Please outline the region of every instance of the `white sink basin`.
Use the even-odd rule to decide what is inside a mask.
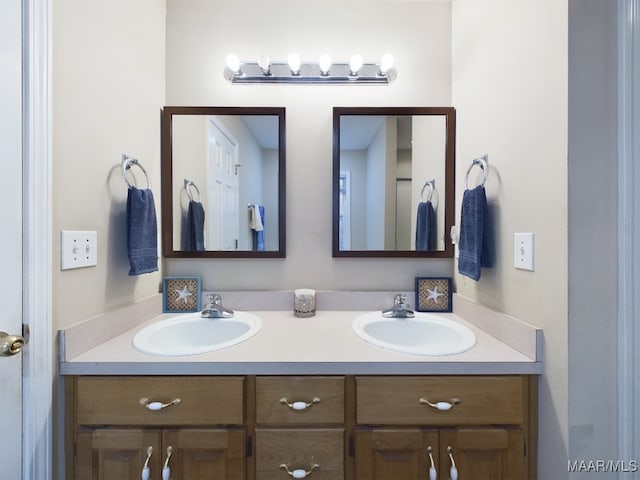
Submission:
[[[371,312],[357,317],[352,324],[354,332],[365,341],[384,348],[401,352],[419,355],[448,355],[459,354],[472,348],[476,342],[476,336],[469,328],[454,321],[435,315],[416,311],[414,318],[384,318],[380,312]]]
[[[156,355],[175,356],[199,354],[233,346],[255,335],[260,329],[262,324],[260,318],[250,313],[236,311],[233,318],[202,318],[199,312],[181,315],[152,323],[138,332],[133,339],[133,346],[141,352]]]

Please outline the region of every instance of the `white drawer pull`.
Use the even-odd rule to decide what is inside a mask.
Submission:
[[[297,411],[301,411],[306,410],[315,404],[320,403],[320,398],[314,397],[311,402],[297,401],[293,402],[289,402],[287,398],[285,397],[280,399],[280,403],[287,406],[292,409]]]
[[[153,448],[154,447],[150,446],[147,449],[147,456],[142,470],[141,477],[142,480],[149,480],[150,478],[150,470],[148,464],[153,453]]]
[[[458,480],[458,471],[452,454],[453,450],[449,445],[447,448],[447,452],[450,459],[451,464],[450,471],[450,480]]]
[[[157,411],[162,410],[173,405],[177,405],[181,403],[181,398],[176,398],[170,402],[166,403],[158,402],[150,402],[148,398],[144,397],[139,400],[139,404],[152,411]]]
[[[430,461],[429,476],[429,480],[437,480],[437,472],[435,467],[434,460],[432,454],[432,447],[428,446],[427,450]]]
[[[305,478],[311,474],[315,470],[320,468],[320,464],[312,464],[309,470],[299,469],[290,470],[289,466],[285,464],[281,464],[278,468],[285,470],[288,475],[295,479],[301,479]]]
[[[461,403],[461,400],[458,398],[452,398],[449,403],[444,401],[433,403],[428,400],[422,396],[419,400],[420,404],[427,405],[435,409],[442,411],[446,411],[450,410],[455,406]]]
[[[173,448],[172,446],[168,446],[166,452],[167,450],[167,455],[162,471],[162,480],[170,480],[171,476],[171,470],[169,464],[170,459],[173,452]]]

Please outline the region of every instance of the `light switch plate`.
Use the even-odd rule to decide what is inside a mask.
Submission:
[[[65,270],[95,266],[97,265],[97,231],[61,231],[61,237],[60,241],[61,249],[61,270]]]
[[[534,233],[514,233],[514,267],[518,269],[534,271]]]

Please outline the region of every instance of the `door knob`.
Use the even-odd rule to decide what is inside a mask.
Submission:
[[[9,335],[8,333],[0,331],[0,356],[11,356],[20,353],[23,349],[26,342],[23,336],[17,335]]]

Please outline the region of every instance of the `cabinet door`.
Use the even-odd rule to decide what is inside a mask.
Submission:
[[[161,431],[157,429],[120,429],[99,428],[91,430],[78,432],[77,439],[74,479],[110,480],[135,479],[141,478],[142,471],[150,446],[153,450],[148,465],[152,473],[152,477],[159,478],[161,470]]]
[[[245,431],[240,429],[212,429],[179,428],[175,429],[164,429],[163,434],[163,462],[167,457],[167,449],[171,447],[172,453],[169,463],[172,480],[197,480],[201,479],[232,480],[243,480],[245,476]]]
[[[408,480],[429,478],[429,470],[431,463],[427,448],[431,447],[433,454],[434,465],[437,470],[439,437],[437,430],[405,429],[382,428],[380,429],[364,429],[356,431],[355,438],[355,458],[356,480],[380,480],[399,479]]]
[[[448,451],[449,446],[460,478],[466,480],[526,480],[526,455],[523,431],[516,429],[490,428],[468,429],[440,430],[440,463],[441,467],[440,478],[448,478],[451,461]]]

